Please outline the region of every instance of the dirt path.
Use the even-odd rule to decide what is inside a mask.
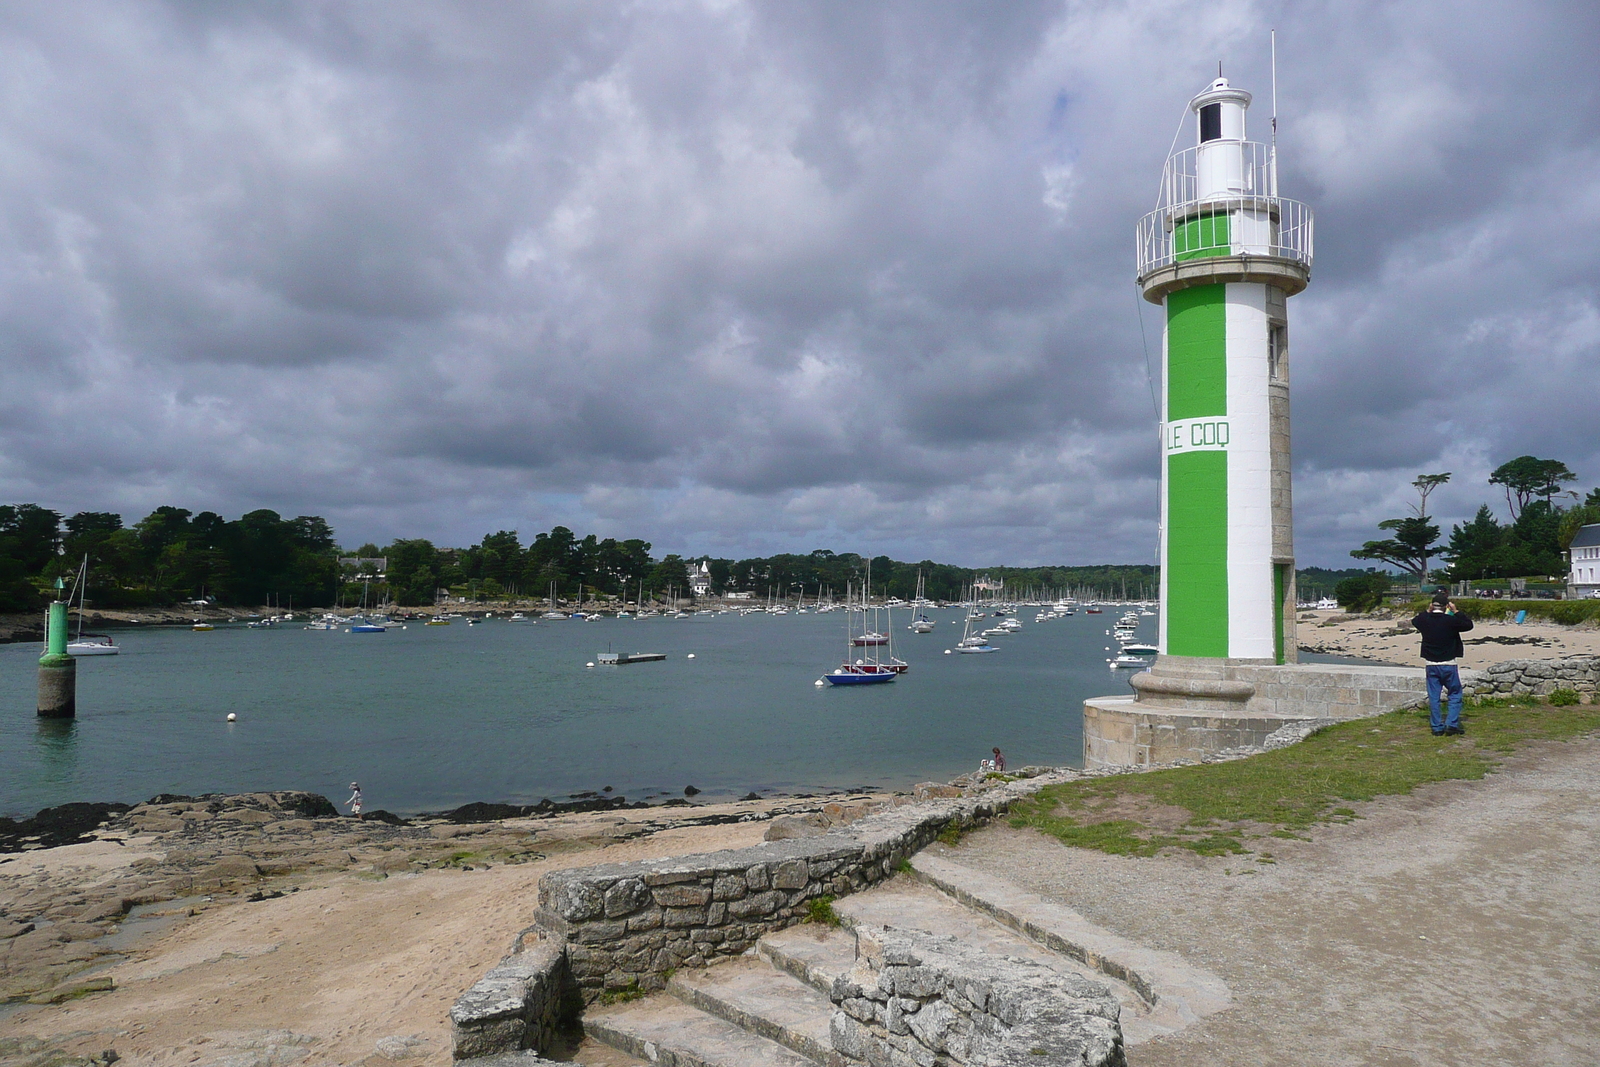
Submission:
[[[1237,1006],[1181,1033],[1132,1049],[1131,1067],[1191,1067],[1195,1065],[1435,1065],[1519,1063],[1592,1067],[1600,1058],[1600,738],[1532,746],[1484,781],[1447,783],[1358,806],[1363,818],[1347,825],[1318,828],[1310,842],[1273,841],[1272,861],[1189,856],[1130,859],[1065,847],[1031,831],[996,827],[970,836],[949,855],[1068,904],[1099,924],[1155,947],[1179,952],[1225,976]]]

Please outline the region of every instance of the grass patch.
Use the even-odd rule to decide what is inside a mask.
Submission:
[[[1408,793],[1430,782],[1481,778],[1518,746],[1529,741],[1568,739],[1600,730],[1600,706],[1557,707],[1527,695],[1468,700],[1467,737],[1435,738],[1429,732],[1427,711],[1410,710],[1338,724],[1292,746],[1240,760],[1078,781],[1049,787],[1012,807],[1010,826],[1040,830],[1072,846],[1131,856],[1151,856],[1171,847],[1207,855],[1249,854],[1253,843],[1271,837],[1305,839],[1304,833],[1321,822],[1349,822],[1357,813],[1347,803]]]
[[[812,899],[808,902],[805,922],[837,927],[841,925],[841,920],[833,906],[836,898],[830,895]]]
[[[967,828],[960,825],[953,819],[951,822],[947,823],[937,836],[936,840],[943,844],[953,847],[958,844],[967,831]]]
[[[601,1004],[610,1005],[624,1003],[639,999],[647,995],[646,991],[639,986],[638,982],[634,980],[625,987],[607,990],[601,993],[598,999]]]
[[[903,857],[894,864],[895,873],[911,875],[913,869],[911,862],[910,864],[909,858]]]

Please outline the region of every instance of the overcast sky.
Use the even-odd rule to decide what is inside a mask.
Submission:
[[[498,528],[644,536],[661,551],[741,556],[824,547],[973,564],[1154,561],[1158,459],[1144,344],[1159,358],[1161,311],[1135,298],[1132,242],[1187,101],[1217,70],[1256,94],[1249,132],[1265,140],[1270,103],[1268,28],[1278,28],[1281,189],[1318,212],[1313,284],[1290,304],[1299,561],[1340,567],[1381,518],[1402,513],[1417,472],[1454,471],[1433,510],[1448,523],[1497,498],[1483,479],[1498,462],[1527,452],[1565,460],[1589,489],[1600,477],[1600,4],[1473,2],[846,3],[115,3],[0,5],[0,500],[141,516],[156,506],[326,515],[348,545],[406,535],[465,545]]]

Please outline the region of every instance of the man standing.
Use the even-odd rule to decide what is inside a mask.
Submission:
[[[1460,721],[1463,692],[1456,660],[1465,653],[1460,634],[1474,628],[1471,619],[1457,612],[1447,593],[1442,590],[1435,594],[1428,610],[1416,616],[1411,622],[1421,636],[1421,654],[1426,664],[1426,680],[1430,706],[1430,723],[1434,736],[1465,734]],[[1448,692],[1448,719],[1441,717],[1441,687]]]

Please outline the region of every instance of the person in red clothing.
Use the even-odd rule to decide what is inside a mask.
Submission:
[[[1436,736],[1465,734],[1460,720],[1463,695],[1457,661],[1465,652],[1460,634],[1474,628],[1471,619],[1457,612],[1446,591],[1435,593],[1428,610],[1410,620],[1421,636],[1421,656],[1425,662],[1432,734]],[[1448,718],[1441,716],[1441,690],[1448,692]]]
[[[1004,772],[1006,765],[1004,757],[999,747],[993,748],[993,764],[995,772]]]

